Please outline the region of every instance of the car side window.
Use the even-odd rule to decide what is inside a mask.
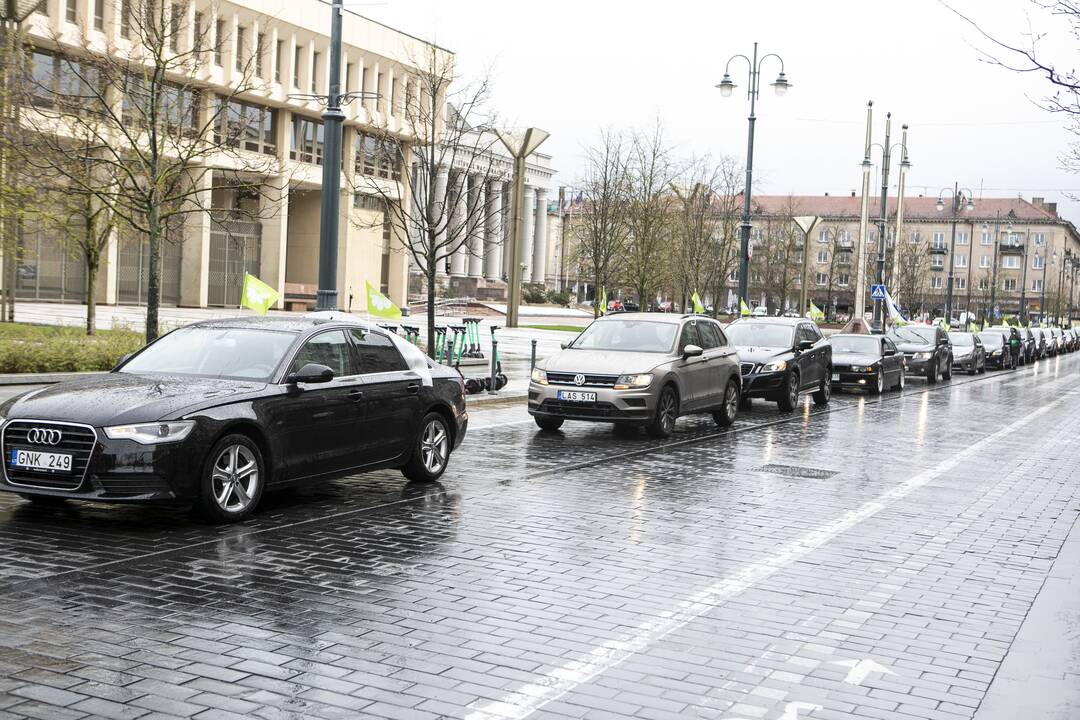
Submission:
[[[406,371],[408,367],[404,359],[388,337],[379,333],[367,331],[359,328],[351,329],[352,336],[357,348],[359,359],[359,373],[372,373]]]
[[[695,321],[690,321],[683,326],[682,334],[680,339],[679,348],[681,352],[687,345],[695,345],[703,348],[697,325]]]
[[[814,324],[806,326],[808,328],[813,340],[817,342],[823,339],[823,335],[821,334],[820,329]]]
[[[701,346],[705,351],[719,347],[720,343],[715,327],[712,323],[698,320],[697,325],[699,338],[701,342]]]
[[[796,335],[796,342],[800,343],[805,341],[816,342],[816,339],[809,325],[801,324],[798,327]]]
[[[306,365],[312,363],[328,366],[333,372],[335,377],[351,376],[357,374],[356,364],[348,341],[343,330],[334,330],[316,334],[306,342],[296,355],[292,365],[291,372],[296,372]]]
[[[898,352],[896,347],[892,340],[887,338],[883,338],[883,346],[885,351],[891,351],[895,354]]]

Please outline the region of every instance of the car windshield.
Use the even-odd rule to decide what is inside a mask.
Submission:
[[[570,345],[573,349],[590,350],[648,352],[664,353],[672,351],[678,324],[632,319],[605,319],[591,324]]]
[[[979,337],[982,341],[984,345],[991,347],[998,347],[1002,345],[1004,340],[1001,334],[994,332],[985,331],[979,333]]]
[[[970,333],[951,332],[947,335],[954,346],[971,346],[974,344],[973,335]]]
[[[866,336],[847,335],[843,336],[833,336],[829,341],[835,353],[852,353],[868,355],[878,355],[880,350],[881,344],[880,336]]]
[[[791,347],[794,328],[789,325],[773,324],[775,323],[736,322],[728,326],[726,330],[730,343],[736,346],[749,347]]]
[[[905,343],[932,344],[936,342],[936,329],[929,327],[899,327],[894,329],[887,335],[898,342]]]
[[[297,333],[259,329],[207,327],[196,326],[179,329],[164,336],[134,357],[121,368],[120,372],[135,374],[170,374],[229,379],[268,381],[297,337]]]

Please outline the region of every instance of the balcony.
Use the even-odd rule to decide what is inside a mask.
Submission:
[[[948,254],[948,249],[944,246],[930,246],[929,251],[932,254]]]

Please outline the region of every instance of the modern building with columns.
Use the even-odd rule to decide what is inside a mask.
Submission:
[[[444,292],[451,297],[467,297],[485,300],[505,300],[509,271],[507,245],[511,237],[512,179],[512,159],[503,146],[493,138],[477,140],[469,145],[485,148],[484,156],[479,162],[474,158],[460,158],[461,168],[447,166],[436,177],[435,197],[443,197],[447,187],[451,188],[450,201],[457,214],[451,224],[460,225],[464,216],[472,216],[481,207],[482,221],[476,224],[476,231],[438,269],[440,283],[445,283]],[[556,171],[551,167],[551,156],[535,152],[527,159],[524,196],[524,231],[522,259],[525,269],[522,277],[524,283],[546,283],[549,279],[547,271],[553,246],[548,214],[551,181]],[[422,270],[414,264],[411,292],[418,296],[422,287]],[[463,168],[483,168],[471,172]]]
[[[323,135],[322,106],[299,95],[326,94],[329,82],[330,4],[318,0],[164,0],[175,13],[186,13],[187,34],[176,42],[213,49],[196,80],[205,110],[213,101],[229,103],[221,118],[236,137],[250,157],[266,159],[273,170],[255,179],[259,192],[237,192],[224,181],[227,169],[205,174],[200,194],[211,212],[189,215],[177,241],[163,244],[162,305],[236,307],[245,271],[274,287],[285,297],[314,293],[318,275]],[[415,76],[432,52],[449,61],[453,53],[346,10],[343,17],[342,90],[378,93],[379,97],[345,105],[343,187],[338,245],[338,295],[341,306],[363,307],[365,280],[380,288],[399,305],[407,300],[409,254],[394,229],[380,196],[355,194],[349,189],[375,181],[389,190],[389,194],[403,199],[401,157],[408,161],[411,131],[404,119],[405,99],[420,91]],[[126,43],[132,28],[124,16],[135,0],[44,0],[24,25],[33,46],[33,69],[63,87],[63,63],[53,62],[56,45],[105,53]],[[17,298],[79,302],[85,301],[85,264],[66,249],[56,231],[29,224],[23,230],[17,262]],[[118,234],[109,243],[95,289],[99,302],[139,304],[146,300],[148,245],[145,239]],[[253,67],[255,76],[239,86],[242,69]],[[478,269],[457,264],[454,269],[467,274]],[[241,96],[235,96],[236,87],[251,87]]]

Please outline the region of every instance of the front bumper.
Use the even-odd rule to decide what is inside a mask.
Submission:
[[[3,466],[0,475],[0,490],[27,495],[38,495],[107,502],[165,502],[197,498],[205,445],[201,444],[198,428],[182,441],[152,445],[143,445],[130,440],[108,440],[100,428],[96,428],[96,437],[83,470],[76,460],[76,471],[69,473],[51,473],[19,469],[12,466],[11,449],[26,445],[5,439],[3,450]]]
[[[986,367],[1000,369],[1004,367],[1006,357],[1011,357],[1003,353],[999,355],[988,355],[986,358]]]
[[[965,372],[971,372],[977,369],[977,362],[974,355],[966,355],[968,356],[954,357],[953,362],[953,367],[958,368]]]
[[[857,389],[868,390],[874,388],[876,380],[876,370],[873,372],[862,372],[856,373],[847,368],[834,368],[831,383],[832,387],[845,390],[850,389]]]
[[[786,390],[786,372],[761,372],[756,370],[742,375],[742,397],[755,398],[764,398],[768,400],[776,400],[777,396]]]
[[[530,382],[528,393],[528,410],[531,415],[542,417],[555,417],[572,420],[645,424],[651,420],[656,404],[654,387],[631,390],[618,390],[602,387],[580,387],[569,385],[541,384]],[[558,399],[558,390],[564,390],[596,393],[596,400],[592,402],[581,402]]]

